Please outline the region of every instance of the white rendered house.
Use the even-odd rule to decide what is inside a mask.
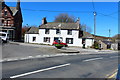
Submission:
[[[24,38],[24,42],[29,43],[38,43],[39,33],[38,34],[39,30],[37,27],[31,27],[27,33],[26,33]]]
[[[88,32],[84,32],[80,30],[80,24],[78,19],[75,23],[61,23],[51,22],[47,23],[46,18],[43,18],[42,21],[42,25],[40,25],[39,29],[38,34],[25,34],[25,42],[34,43],[47,44],[52,45],[53,41],[56,40],[60,39],[63,43],[67,43],[69,47],[70,46],[77,46],[82,47],[84,42],[85,44],[85,46],[88,47],[92,46],[94,41],[93,38],[94,37],[90,37],[93,35],[88,34],[91,36],[89,37],[87,37],[88,35],[87,33],[87,36],[83,36],[85,35],[83,34]],[[29,40],[28,38],[29,35]]]

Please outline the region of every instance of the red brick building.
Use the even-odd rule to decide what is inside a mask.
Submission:
[[[7,32],[9,35],[9,39],[11,40],[20,41],[21,40],[21,36],[22,24],[23,21],[22,16],[20,4],[20,0],[17,1],[17,3],[16,7],[10,7],[5,4],[4,0],[1,0],[0,3],[0,9],[1,7],[0,11],[1,15],[0,16],[0,31]]]

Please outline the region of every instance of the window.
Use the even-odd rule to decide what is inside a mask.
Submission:
[[[54,41],[57,40],[61,40],[62,42],[63,38],[61,37],[54,37]]]
[[[0,36],[5,37],[7,35],[5,34],[1,34],[0,32]]]
[[[82,39],[82,44],[85,44],[85,40],[87,39],[83,38]]]
[[[56,34],[60,34],[60,29],[56,29]]]
[[[7,16],[7,11],[4,11],[4,15]]]
[[[79,30],[79,36],[78,34],[79,38],[83,37],[83,31]]]
[[[44,37],[44,42],[50,42],[50,37]]]
[[[49,29],[45,29],[45,34],[49,34]]]
[[[33,41],[36,41],[36,37],[33,37]]]
[[[2,32],[7,32],[7,30],[2,30]]]
[[[68,30],[68,34],[67,32],[68,35],[72,35],[72,30]]]
[[[2,20],[2,23],[4,23],[4,20]]]
[[[66,38],[66,43],[69,44],[73,44],[73,38]]]

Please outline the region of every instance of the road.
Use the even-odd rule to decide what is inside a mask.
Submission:
[[[118,66],[118,57],[119,57],[117,53],[102,53],[97,54],[84,54],[74,55],[58,56],[48,57],[36,58],[32,58],[23,60],[19,60],[11,61],[2,62],[2,77],[5,78],[106,78],[108,77],[116,71]],[[23,46],[21,47],[18,45],[9,45],[12,46],[16,46],[14,47],[7,47],[10,52],[12,52],[12,49],[15,55],[15,52],[20,51],[17,53],[20,53],[25,54],[23,53],[28,51],[27,50],[31,49],[27,54],[32,53],[34,52],[32,51],[34,48],[30,47]],[[17,49],[15,51],[11,48],[15,48],[16,47]],[[6,50],[7,56],[9,51],[7,51]],[[48,51],[47,51],[45,52],[52,53]],[[36,47],[35,47],[35,51],[36,49],[37,51]],[[19,51],[18,49],[19,46]],[[4,52],[4,49],[3,50]]]
[[[2,76],[4,77],[2,78],[19,78],[19,74],[20,75],[27,73],[34,72],[34,71],[38,71],[38,72],[37,72],[22,76],[20,76],[20,78],[105,78],[115,70],[117,69],[117,63],[118,65],[117,58],[117,54],[113,54],[115,53],[111,54],[108,55],[106,54],[98,55],[89,55],[65,56],[60,57],[46,58],[42,58],[26,60],[21,61],[3,62],[2,68],[3,72]],[[54,69],[49,69],[47,68],[52,68]],[[44,71],[39,71],[37,70],[42,70]],[[13,77],[16,76],[17,76],[18,74],[18,77]],[[55,66],[57,68],[54,68]],[[48,69],[48,70],[44,70],[46,69]],[[67,66],[62,66],[65,65]],[[63,67],[58,67],[61,66]]]

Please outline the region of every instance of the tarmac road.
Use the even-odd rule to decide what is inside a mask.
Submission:
[[[103,53],[97,53],[97,52],[92,50],[87,52],[87,50],[86,48],[85,54],[72,55],[74,54],[74,53],[71,55],[61,55],[50,57],[38,57],[26,59],[7,61],[1,62],[2,64],[2,77],[5,78],[107,78],[117,70],[118,62],[118,53],[114,52],[113,52],[109,54],[109,52]],[[34,45],[30,46],[15,44],[4,44],[2,47],[3,54],[2,57],[5,58],[23,57],[26,56],[45,55],[49,55],[47,54],[54,55],[58,54],[54,48],[50,46],[46,47],[46,46],[39,45],[35,46]],[[76,47],[75,49],[77,49]],[[84,53],[84,49],[83,52]]]
[[[3,78],[106,78],[110,75],[117,69],[118,59],[118,55],[114,53],[112,54],[99,54],[101,55],[94,54],[90,55],[88,54],[84,55],[70,56],[63,56],[47,58],[40,58],[25,60],[19,61],[3,62],[2,65],[2,74]]]

